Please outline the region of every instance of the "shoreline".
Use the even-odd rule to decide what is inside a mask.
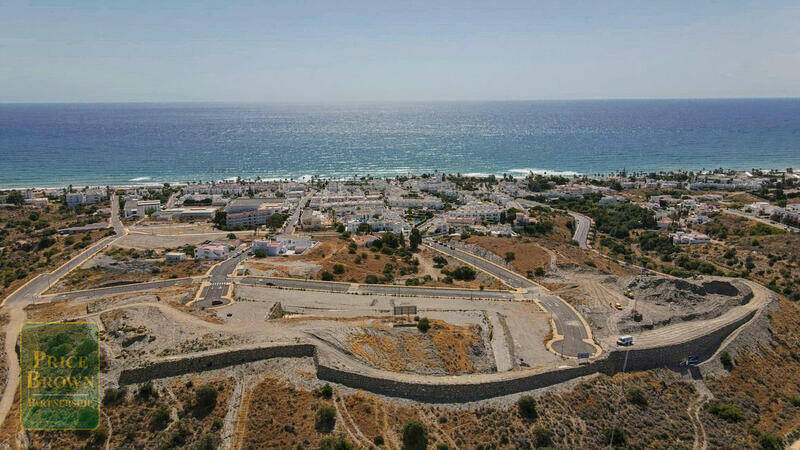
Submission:
[[[452,175],[460,173],[461,176],[478,178],[492,176],[500,177],[508,175],[516,179],[525,178],[530,174],[546,176],[581,177],[595,178],[619,175],[622,171],[600,172],[588,174],[567,170],[552,170],[533,168],[516,168],[497,173],[481,172],[469,172],[465,173],[445,171],[421,172],[411,171],[400,173],[377,176],[368,174],[356,174],[345,176],[303,175],[295,177],[261,177],[259,181],[264,182],[290,182],[307,183],[314,179],[330,181],[346,181],[361,177],[371,177],[375,179],[392,179],[404,176],[419,176],[425,174],[443,174]],[[0,182],[0,191],[65,189],[71,186],[76,189],[113,187],[118,188],[133,188],[156,187],[161,186],[166,183],[172,186],[183,186],[194,184],[236,182],[237,176],[214,180],[200,180],[184,181],[154,180],[147,176],[147,181],[135,178],[115,183],[78,183],[56,182],[52,185],[44,185],[40,183],[25,185],[5,185]],[[661,174],[694,173],[711,173],[715,170],[746,172],[757,170],[767,173],[774,171],[785,172],[787,168],[771,167],[773,168],[757,167],[746,169],[723,168],[713,169],[700,168],[696,169],[686,168],[667,170],[656,170],[626,171],[630,175],[636,174],[645,175],[652,173]],[[255,182],[257,177],[239,177],[242,183]],[[794,175],[800,179],[800,172]]]

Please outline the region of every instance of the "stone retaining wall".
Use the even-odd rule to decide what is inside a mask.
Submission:
[[[752,318],[756,311],[752,311],[738,320],[700,337],[683,343],[644,349],[616,350],[588,365],[528,374],[524,372],[496,374],[496,379],[484,381],[456,380],[436,380],[433,376],[427,381],[405,381],[402,375],[387,372],[385,377],[348,371],[331,366],[319,357],[315,346],[311,344],[288,344],[221,351],[159,361],[140,368],[124,370],[120,376],[120,384],[138,383],[149,380],[220,368],[264,359],[282,357],[314,357],[318,378],[351,387],[389,396],[406,398],[428,402],[464,402],[481,400],[546,387],[580,377],[600,372],[610,375],[621,371],[644,370],[668,366],[677,366],[680,361],[691,355],[696,355],[702,360],[710,357],[729,334]],[[483,375],[485,379],[493,375]]]
[[[119,379],[119,384],[128,384],[144,382],[152,379],[169,377],[208,370],[212,370],[265,359],[287,357],[306,357],[315,356],[316,346],[309,344],[279,344],[273,345],[246,348],[227,351],[212,351],[197,355],[164,359],[141,367],[123,370]]]

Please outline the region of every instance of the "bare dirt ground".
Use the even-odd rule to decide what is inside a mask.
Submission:
[[[391,371],[432,375],[452,375],[489,372],[495,371],[495,363],[485,330],[476,325],[458,326],[439,320],[430,320],[431,328],[426,332],[419,331],[414,325],[397,327],[395,323],[372,321],[369,326],[350,327],[317,335],[371,366]]]
[[[147,282],[204,275],[214,263],[212,261],[198,260],[191,259],[183,262],[167,263],[160,255],[149,255],[142,251],[113,247],[95,256],[80,267],[71,272],[52,287],[49,292],[53,293],[104,287],[130,283]]]
[[[122,247],[140,249],[162,249],[177,248],[189,245],[198,245],[208,241],[225,241],[229,232],[217,231],[207,231],[189,232],[186,230],[179,232],[172,230],[157,229],[149,230],[145,227],[140,230],[135,230],[115,243]],[[240,233],[244,238],[245,234]]]
[[[623,288],[628,296],[633,299],[635,309],[641,313],[643,317],[639,322],[630,315],[623,316],[618,324],[619,330],[624,333],[637,332],[646,329],[652,329],[683,321],[702,320],[718,317],[734,307],[748,302],[753,292],[742,283],[710,280],[698,282],[658,277],[649,277],[639,276],[629,281],[622,280]]]
[[[441,269],[453,270],[461,264],[451,258],[446,258],[447,266],[436,268],[432,258],[441,254],[425,249],[413,254],[409,261],[394,255],[388,255],[362,247],[357,249],[355,253],[350,253],[348,246],[351,241],[342,239],[337,236],[320,237],[320,244],[303,255],[292,255],[284,257],[251,258],[244,265],[251,275],[309,278],[320,278],[323,272],[330,273],[335,281],[363,283],[369,275],[378,277],[379,283],[404,285],[408,279],[416,279],[420,285],[440,287],[461,287],[477,289],[481,286],[487,289],[500,289],[505,287],[498,280],[481,272],[477,273],[475,280],[466,281],[456,280],[449,284],[442,281],[446,276]],[[387,265],[392,266],[392,281],[386,280],[384,271]],[[338,273],[334,266],[341,266],[342,272]]]
[[[6,365],[5,340],[6,335],[4,332],[0,332],[0,393],[5,389],[8,379],[8,368]],[[9,318],[8,313],[4,310],[0,310],[0,329],[4,330],[9,322]]]
[[[336,411],[336,424],[330,436],[340,435],[359,447],[376,447],[401,448],[403,426],[413,419],[427,427],[430,448],[440,443],[452,448],[525,448],[549,446],[560,448],[601,448],[609,445],[603,431],[614,426],[622,429],[631,448],[693,448],[692,423],[686,409],[694,394],[693,386],[668,373],[647,373],[601,377],[580,383],[572,391],[537,394],[538,417],[532,420],[521,418],[513,402],[518,396],[503,402],[486,402],[455,407],[444,405],[422,405],[412,402],[390,401],[383,397],[344,389],[335,390],[332,399],[324,399],[308,383],[269,376],[253,387],[242,410],[247,412],[240,427],[237,441],[241,448],[256,447],[313,447],[326,435],[314,430],[314,412],[323,405],[333,406]],[[649,405],[641,407],[626,400],[626,391],[631,388],[639,388]]]

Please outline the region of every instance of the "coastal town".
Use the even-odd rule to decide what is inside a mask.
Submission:
[[[231,179],[208,182],[0,190],[0,260],[3,388],[0,443],[8,447],[84,446],[90,447],[311,448],[464,448],[598,448],[611,441],[637,448],[742,448],[800,439],[800,377],[798,307],[800,300],[800,175],[788,170],[717,171],[571,175],[541,173],[484,175],[431,173],[382,178],[367,176],[294,180]],[[87,433],[30,431],[19,429],[17,338],[22,321],[94,321],[100,328],[102,419],[99,429]],[[213,402],[202,415],[196,411],[200,387],[215,393]]]

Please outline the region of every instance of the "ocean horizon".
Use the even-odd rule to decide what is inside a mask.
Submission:
[[[234,177],[272,179],[321,177],[340,178],[371,175],[380,177],[439,172],[470,174],[524,175],[529,172],[560,174],[600,174],[622,170],[635,171],[800,168],[800,98],[772,99],[571,100],[471,102],[367,102],[316,104],[213,103],[0,103],[0,188],[173,183],[229,179]]]

